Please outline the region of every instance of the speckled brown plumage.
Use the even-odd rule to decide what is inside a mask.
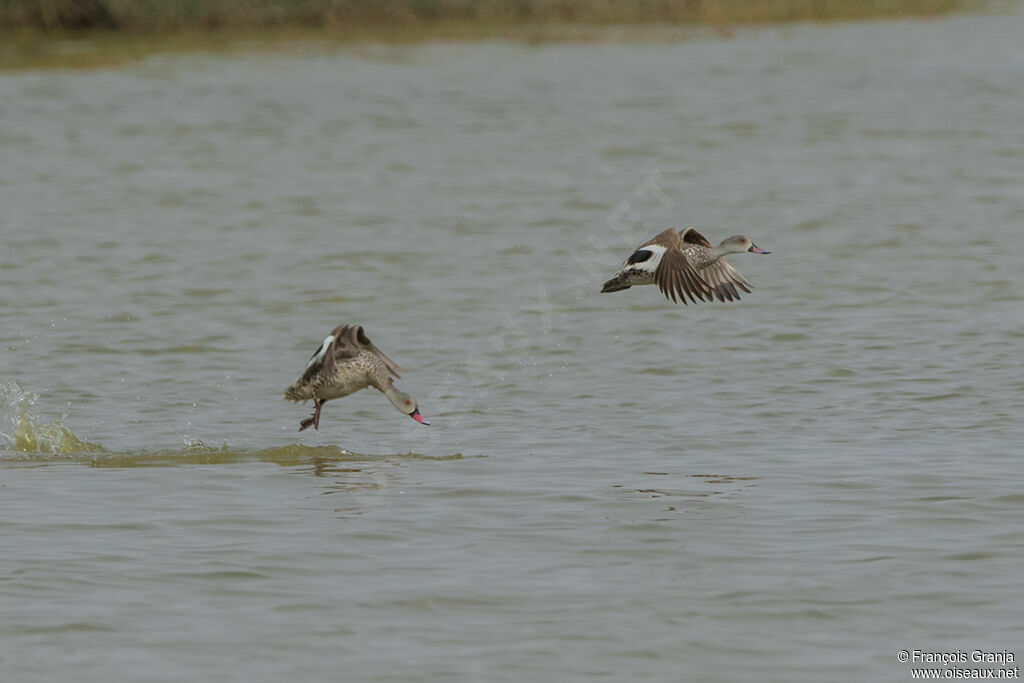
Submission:
[[[303,373],[285,392],[285,399],[292,401],[314,400],[314,411],[311,417],[302,421],[300,431],[311,426],[318,429],[321,408],[326,401],[343,397],[370,386],[375,387],[387,396],[396,409],[423,424],[429,424],[419,413],[415,399],[394,387],[392,377],[400,378],[398,365],[376,347],[360,325],[339,325],[323,342],[310,359]]]
[[[738,288],[749,294],[752,286],[739,272],[724,260],[726,254],[746,252],[765,254],[771,252],[758,248],[746,237],[739,235],[729,237],[715,248],[696,228],[689,227],[684,230],[667,229],[637,248],[623,263],[615,276],[603,284],[601,292],[621,291],[635,285],[657,284],[662,293],[674,302],[678,300],[685,304],[688,296],[692,303],[699,301],[731,301],[740,299]]]

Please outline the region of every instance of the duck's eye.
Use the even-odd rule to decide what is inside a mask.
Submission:
[[[405,404],[408,405],[412,404],[411,403],[411,401],[409,400],[405,400]]]

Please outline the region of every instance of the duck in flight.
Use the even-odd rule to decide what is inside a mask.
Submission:
[[[601,293],[624,290],[636,285],[657,284],[662,293],[674,302],[678,300],[685,304],[687,296],[693,304],[699,301],[731,301],[741,299],[737,287],[750,294],[752,285],[734,268],[723,259],[725,255],[744,252],[767,254],[771,252],[758,247],[747,237],[738,235],[727,238],[715,247],[695,228],[689,227],[684,230],[667,229],[639,247],[623,262],[615,276],[603,284]]]
[[[310,417],[301,421],[299,432],[311,426],[317,430],[322,407],[326,401],[343,397],[370,386],[377,388],[387,397],[398,411],[425,425],[430,424],[419,412],[416,400],[411,396],[397,389],[393,384],[392,376],[400,378],[398,372],[401,368],[376,347],[360,325],[341,325],[334,329],[309,360],[303,373],[285,392],[285,399],[296,402],[312,399],[314,403],[314,411]]]

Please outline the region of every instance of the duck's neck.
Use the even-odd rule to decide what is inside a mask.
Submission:
[[[732,253],[737,253],[737,250],[724,242],[717,246],[710,248],[708,255],[708,263],[712,263],[725,256]]]
[[[411,399],[408,395],[394,387],[392,383],[388,382],[382,389],[382,391],[396,409],[404,414],[409,414],[411,411],[409,407],[411,404]]]

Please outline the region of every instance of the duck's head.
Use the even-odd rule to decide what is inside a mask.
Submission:
[[[757,247],[748,237],[741,235],[734,235],[722,241],[720,246],[726,248],[727,251],[734,253],[748,252],[759,254],[768,254],[772,252]]]
[[[396,390],[391,398],[393,405],[401,412],[407,415],[418,422],[425,425],[429,425],[431,423],[421,415],[419,411],[416,399],[408,394]]]

